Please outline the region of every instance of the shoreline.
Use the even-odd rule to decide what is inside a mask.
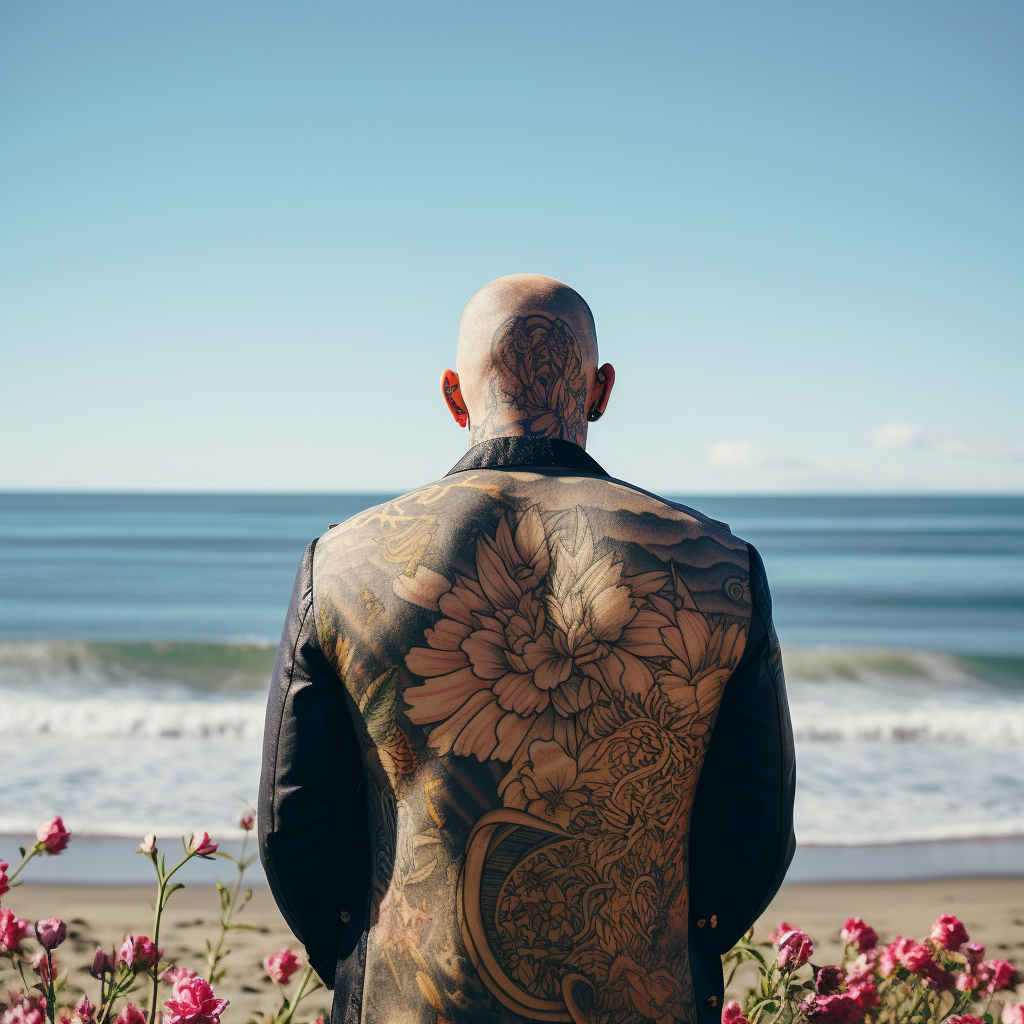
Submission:
[[[948,879],[991,878],[1024,878],[1024,835],[876,843],[860,845],[799,845],[785,881],[788,887],[827,884],[909,883]],[[135,855],[141,837],[74,835],[66,851],[58,856],[36,858],[27,870],[26,880],[35,884],[70,886],[128,886],[149,884],[154,875],[149,859]],[[193,885],[213,885],[218,877],[225,882],[234,877],[234,867],[220,859],[212,861],[193,860],[181,870],[180,880]],[[35,842],[34,834],[0,834],[0,858],[16,864],[20,859],[17,848]],[[267,885],[258,857],[246,872],[246,885],[260,889]],[[175,836],[160,840],[161,848],[173,857],[180,840]],[[221,849],[237,856],[242,842],[236,838],[221,841]],[[252,833],[246,846],[249,854],[256,852],[256,837]]]

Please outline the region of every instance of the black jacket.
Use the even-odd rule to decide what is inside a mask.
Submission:
[[[364,769],[348,696],[318,640],[313,607],[313,541],[306,550],[296,578],[269,693],[259,805],[259,848],[271,889],[288,924],[305,947],[312,967],[336,993],[334,1021],[360,1021],[368,923],[372,855],[364,796]],[[726,686],[698,785],[691,820],[690,875],[690,963],[700,1021],[706,1024],[719,1019],[723,996],[721,957],[755,922],[779,889],[794,854],[793,809],[795,778],[793,742],[779,647],[772,621],[771,599],[761,558],[749,544],[751,614],[746,650]],[[547,472],[605,473],[582,449],[562,441],[504,437],[478,445],[453,469],[546,467]]]

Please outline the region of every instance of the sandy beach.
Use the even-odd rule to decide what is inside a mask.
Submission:
[[[860,916],[876,927],[884,941],[898,935],[924,936],[939,913],[950,912],[962,917],[973,938],[986,944],[990,955],[1024,964],[1024,878],[985,878],[893,883],[806,884],[784,886],[755,928],[755,938],[762,939],[783,919],[805,928],[816,944],[816,963],[832,962],[840,956],[838,928],[847,915]],[[119,942],[125,932],[150,932],[152,925],[152,888],[137,886],[72,886],[28,884],[13,891],[5,902],[28,920],[58,914],[69,922],[70,951],[76,964],[87,964],[95,945]],[[230,1020],[241,1021],[276,1007],[276,991],[260,965],[263,957],[285,945],[298,946],[281,917],[268,890],[261,887],[238,920],[259,929],[231,932],[227,973],[217,992],[231,1000]],[[163,944],[169,957],[198,970],[206,938],[216,940],[219,902],[213,888],[192,886],[175,894],[164,919]],[[298,1020],[312,1020],[320,1012],[329,1012],[331,993],[321,989],[304,1001]],[[95,984],[87,974],[73,969],[68,987],[92,993]]]

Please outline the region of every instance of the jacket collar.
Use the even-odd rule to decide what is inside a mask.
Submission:
[[[607,472],[579,445],[559,438],[547,437],[503,436],[486,440],[471,448],[446,476],[473,469],[491,468],[544,467],[576,470],[608,476]]]

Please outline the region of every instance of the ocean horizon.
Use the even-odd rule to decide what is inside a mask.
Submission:
[[[327,527],[393,495],[0,492],[0,731],[7,754],[6,784],[0,792],[0,834],[25,834],[58,812],[78,834],[100,837],[233,829],[244,800],[255,800],[267,683],[296,568],[305,545]],[[807,849],[936,843],[967,852],[992,839],[1009,851],[1024,833],[1024,495],[862,495],[672,495],[717,520],[757,547],[766,563],[789,688],[798,756],[797,837]],[[827,870],[806,858],[805,873]]]

